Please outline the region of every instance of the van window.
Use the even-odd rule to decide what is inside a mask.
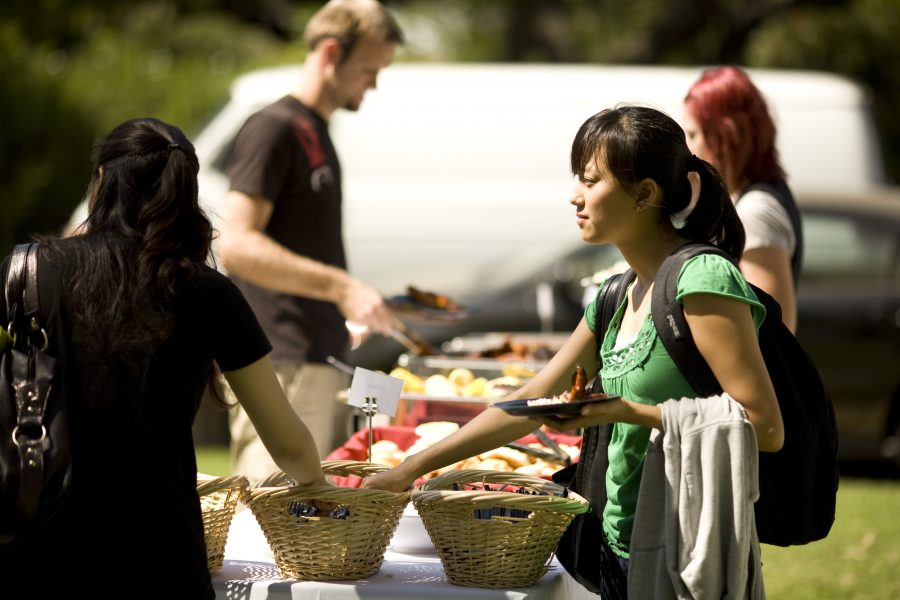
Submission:
[[[894,233],[871,222],[856,219],[849,215],[816,213],[805,213],[804,218],[804,234],[805,240],[803,274],[803,285],[817,286],[855,285],[857,289],[881,287],[897,277],[896,270],[897,243]]]

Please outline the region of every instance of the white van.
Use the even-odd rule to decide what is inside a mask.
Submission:
[[[330,126],[342,164],[345,198],[345,235],[350,271],[388,296],[404,292],[408,285],[441,291],[464,301],[470,294],[500,288],[582,244],[568,200],[572,184],[568,161],[571,142],[580,124],[592,114],[621,102],[651,105],[680,119],[682,99],[702,68],[468,64],[395,64],[380,75],[378,89],[368,93],[359,112],[337,111]],[[750,70],[751,76],[767,98],[778,125],[780,154],[795,191],[824,188],[857,191],[885,184],[880,151],[865,91],[844,78],[824,73]],[[293,90],[301,71],[295,66],[253,72],[235,80],[228,103],[194,140],[201,163],[200,196],[216,223],[227,188],[226,163],[231,141],[249,113]]]

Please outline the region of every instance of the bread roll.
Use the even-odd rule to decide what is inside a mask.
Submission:
[[[460,389],[460,395],[464,397],[477,398],[482,397],[484,392],[485,386],[488,380],[484,377],[477,377]]]
[[[504,460],[497,458],[489,458],[485,460],[482,460],[477,469],[508,472],[512,472],[513,470],[512,466]]]
[[[425,391],[425,384],[424,380],[406,369],[398,367],[390,371],[389,375],[403,381],[403,386],[402,391],[410,393],[421,393]]]
[[[539,477],[551,477],[555,472],[561,468],[559,465],[543,461],[537,461],[535,463],[516,468],[514,472]]]
[[[485,385],[483,396],[487,398],[499,398],[503,397],[522,386],[526,382],[518,377],[507,376],[503,376],[488,381]]]
[[[456,397],[458,393],[456,386],[451,383],[448,378],[443,375],[436,374],[428,377],[425,381],[424,390],[427,395],[438,397]]]
[[[432,443],[449,435],[459,429],[459,424],[447,421],[434,421],[419,424],[414,431],[420,437],[420,441],[424,440]]]
[[[501,447],[482,454],[478,457],[484,460],[494,458],[498,458],[506,462],[515,469],[532,463],[531,458],[526,453],[512,448],[505,447]]]
[[[455,368],[448,374],[447,379],[454,385],[459,388],[466,386],[474,380],[474,376],[471,370],[464,368]]]
[[[394,467],[400,464],[403,460],[401,455],[396,452],[388,452],[376,453],[373,451],[371,462],[384,465],[391,467]]]
[[[374,442],[372,445],[372,454],[383,453],[392,453],[399,452],[400,450],[397,444],[390,440],[385,439]]]

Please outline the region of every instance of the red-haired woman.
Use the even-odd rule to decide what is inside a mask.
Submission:
[[[740,267],[746,279],[769,293],[780,303],[784,322],[792,331],[796,330],[796,303],[795,288],[802,264],[802,229],[798,210],[786,181],[786,175],[779,161],[776,145],[776,128],[763,96],[744,71],[734,66],[706,68],[685,97],[683,124],[691,151],[715,166],[723,176],[746,231],[746,243]]]

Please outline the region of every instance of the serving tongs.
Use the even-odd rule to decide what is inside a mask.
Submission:
[[[394,316],[391,328],[387,335],[400,343],[410,351],[422,355],[431,356],[440,354],[431,344],[427,339],[412,330],[398,318]],[[366,333],[368,330],[368,326],[346,321],[346,327],[352,334],[359,335]]]
[[[541,443],[550,448],[549,452],[527,445],[516,442],[506,444],[506,447],[518,450],[540,459],[561,464],[568,467],[572,461],[572,457],[541,429],[537,429],[533,433]]]
[[[402,321],[395,317],[392,328],[390,332],[390,336],[399,342],[410,351],[423,356],[434,356],[440,354],[427,339],[412,330]]]

